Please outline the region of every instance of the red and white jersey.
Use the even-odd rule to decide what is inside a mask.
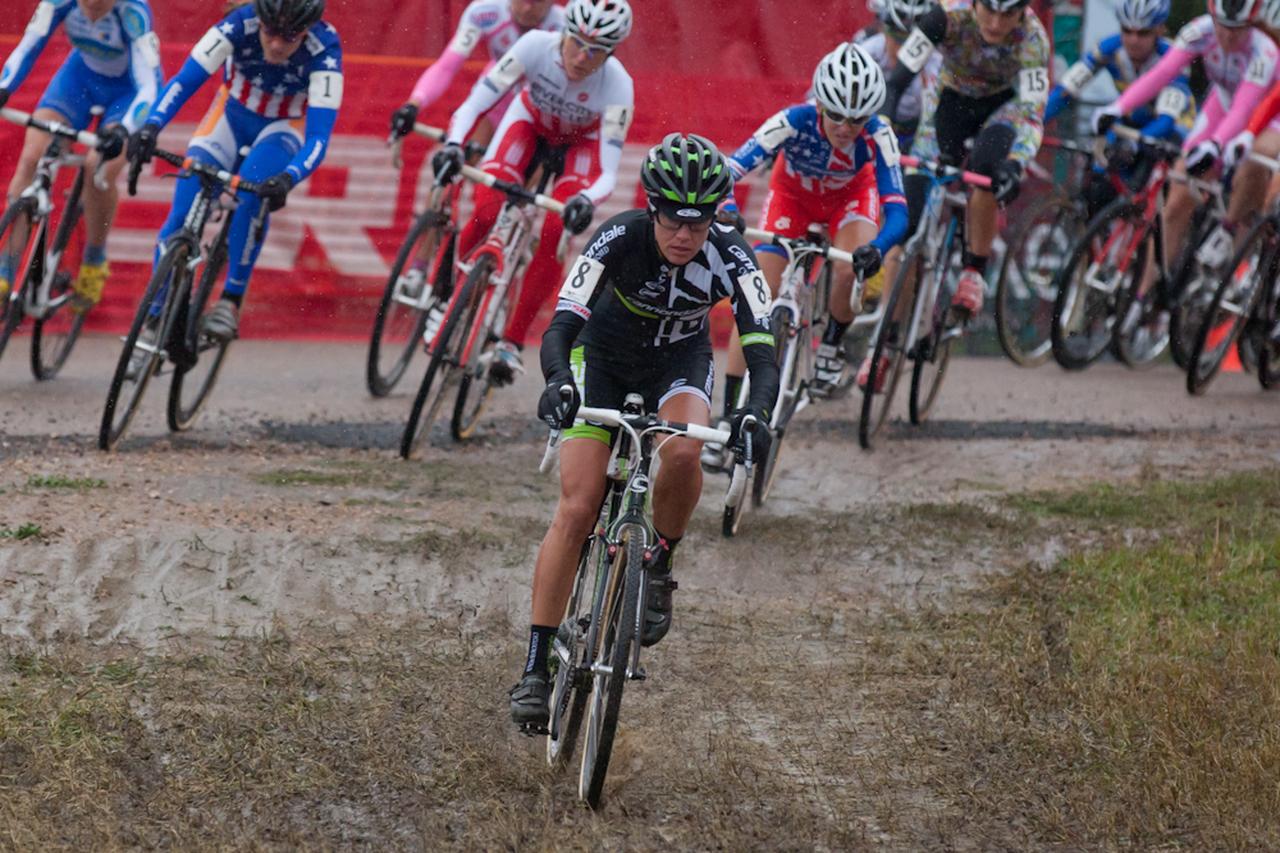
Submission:
[[[586,194],[598,202],[612,190],[625,139],[633,116],[634,88],[632,80],[620,62],[611,55],[598,71],[581,81],[570,82],[561,61],[561,34],[535,31],[522,35],[497,64],[478,80],[467,99],[452,116],[448,131],[448,141],[461,143],[471,131],[476,121],[507,93],[523,82],[525,86],[516,103],[504,118],[504,125],[517,118],[516,113],[525,114],[545,137],[556,143],[577,141],[599,135],[602,176]],[[502,131],[500,127],[493,144],[499,144]]]
[[[463,56],[470,56],[477,45],[485,45],[490,60],[495,61],[508,52],[521,35],[521,30],[511,15],[510,4],[507,0],[475,0],[465,9],[449,49]],[[564,7],[553,5],[537,29],[558,33],[564,28]]]

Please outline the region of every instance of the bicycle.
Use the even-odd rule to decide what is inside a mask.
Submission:
[[[1202,394],[1219,371],[1231,347],[1244,345],[1245,335],[1253,338],[1255,351],[1259,352],[1259,377],[1264,388],[1269,388],[1274,378],[1273,363],[1269,355],[1265,371],[1261,363],[1263,353],[1274,352],[1267,339],[1276,326],[1267,315],[1274,315],[1280,266],[1280,207],[1273,203],[1263,216],[1249,229],[1231,258],[1197,329],[1186,377],[1186,390],[1193,395]],[[1252,152],[1246,156],[1271,170],[1273,174],[1280,172],[1280,161]]]
[[[400,455],[409,460],[434,421],[447,390],[457,387],[450,429],[455,442],[471,437],[493,386],[488,371],[493,347],[498,343],[510,305],[515,304],[519,292],[516,285],[533,255],[538,232],[533,206],[560,216],[564,205],[543,193],[559,173],[562,150],[541,146],[532,159],[526,179],[540,171],[535,189],[499,179],[473,166],[462,166],[461,175],[505,194],[508,198],[488,235],[457,268],[466,275],[461,287],[453,288],[439,332],[428,345],[430,359],[401,438]],[[562,255],[569,235],[567,230],[559,248]]]
[[[68,143],[75,142],[95,148],[100,140],[95,133],[77,130],[56,122],[43,121],[18,110],[2,108],[0,116],[12,123],[49,133],[52,138],[37,163],[32,183],[10,203],[0,219],[0,246],[9,246],[7,254],[18,263],[12,264],[11,292],[0,304],[0,355],[5,349],[11,337],[26,316],[34,320],[31,341],[31,369],[36,380],[53,379],[66,362],[82,330],[87,313],[69,310],[75,266],[68,249],[83,213],[81,199],[85,178],[85,156],[70,153]],[[62,166],[75,166],[78,171],[66,198],[61,217],[55,220],[54,189],[58,172]],[[107,188],[100,175],[106,164],[100,162],[92,179],[99,188]],[[21,223],[27,228],[25,241],[13,241],[14,231]],[[95,108],[93,115],[100,116],[103,110]]]
[[[202,333],[201,318],[213,288],[225,268],[228,258],[227,241],[238,189],[257,194],[259,185],[226,171],[158,148],[153,156],[181,169],[175,177],[196,176],[202,186],[186,215],[182,228],[166,240],[124,342],[109,388],[99,432],[99,449],[112,450],[125,432],[153,375],[159,375],[165,360],[173,365],[167,408],[167,423],[172,432],[188,429],[211,392],[231,342]],[[128,178],[130,196],[134,195],[142,164],[131,165]],[[222,221],[212,242],[200,244],[207,223]],[[265,203],[251,226],[254,234],[260,234],[267,211]],[[195,372],[201,362],[205,365],[203,376]]]
[[[456,219],[462,184],[446,186],[435,184],[431,189],[425,208],[416,215],[395,257],[374,319],[366,365],[366,382],[371,395],[378,397],[388,396],[406,372],[426,329],[428,314],[440,294],[448,292],[452,286],[454,247],[459,226]],[[443,142],[446,131],[416,122],[414,133],[437,142]],[[401,168],[400,152],[404,137],[389,139],[395,168]],[[477,158],[485,152],[482,146],[466,143],[467,158]]]
[[[643,412],[643,397],[629,393],[621,410],[583,407],[578,410],[579,418],[618,428],[607,471],[607,485],[597,525],[583,547],[568,604],[549,655],[551,681],[550,716],[546,729],[525,726],[526,735],[547,734],[546,760],[553,769],[569,763],[585,722],[577,795],[593,809],[599,808],[618,723],[623,690],[627,680],[643,681],[648,675],[639,661],[648,576],[643,566],[657,537],[649,515],[650,472],[659,435],[685,436],[703,441],[728,442],[730,432],[693,424],[668,422]],[[750,440],[737,463],[730,489],[739,488],[739,501],[750,473]],[[541,467],[544,472],[551,467],[560,434],[552,432]]]
[[[800,238],[788,238],[749,227],[743,236],[758,243],[769,243],[782,249],[788,257],[781,277],[778,295],[773,301],[770,323],[775,339],[775,351],[779,369],[779,393],[773,407],[769,428],[773,436],[769,451],[754,467],[752,486],[752,505],[757,509],[764,504],[775,480],[780,449],[791,419],[816,399],[811,392],[815,370],[815,348],[828,319],[828,308],[832,286],[832,260],[852,265],[852,254],[833,248],[818,234]],[[735,536],[744,514],[745,504],[725,505],[722,521],[722,534],[727,537]],[[857,316],[846,335],[858,337],[877,324],[883,307],[879,305],[870,314]],[[856,275],[850,301],[855,307],[861,304],[864,281]],[[750,389],[749,378],[744,378],[738,395],[737,409],[747,406]]]
[[[1049,191],[1037,197],[1018,217],[1018,224],[1010,235],[998,275],[994,313],[998,338],[1002,348],[1011,361],[1022,367],[1036,367],[1051,357],[1051,327],[1055,277],[1088,220],[1086,205],[1079,191],[1092,167],[1093,153],[1092,147],[1066,140],[1046,138],[1041,147],[1056,148],[1072,157],[1071,174],[1064,184],[1057,181],[1054,174],[1034,160],[1028,163],[1028,172],[1050,186]]]
[[[1114,129],[1117,135],[1129,136],[1143,143],[1152,156],[1151,168],[1140,190],[1131,191],[1122,178],[1108,171],[1118,196],[1095,215],[1071,249],[1066,265],[1059,270],[1054,287],[1056,291],[1051,332],[1051,350],[1056,361],[1067,370],[1083,370],[1111,346],[1117,325],[1115,319],[1126,307],[1125,294],[1138,293],[1149,256],[1157,263],[1157,285],[1151,291],[1165,293],[1165,282],[1172,278],[1164,257],[1162,207],[1172,162],[1180,156],[1179,147],[1120,126]]]
[[[949,363],[952,345],[963,333],[970,319],[950,309],[950,273],[964,245],[963,223],[967,197],[951,187],[958,183],[990,189],[990,178],[954,167],[921,161],[907,155],[901,161],[927,177],[929,184],[919,226],[905,243],[898,272],[875,332],[869,373],[863,395],[859,421],[859,444],[868,451],[887,417],[906,360],[913,362],[909,401],[909,416],[912,424],[922,424],[935,403]],[[904,329],[897,316],[899,301],[907,288],[913,291],[912,313]]]

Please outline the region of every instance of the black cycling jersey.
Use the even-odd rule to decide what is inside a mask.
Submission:
[[[751,377],[750,405],[768,413],[777,395],[778,377],[770,319],[771,301],[768,286],[745,239],[731,228],[714,224],[704,246],[690,262],[680,267],[669,264],[660,256],[649,215],[645,210],[632,210],[610,218],[595,232],[583,253],[569,267],[553,319],[542,341],[541,364],[546,378],[569,369],[571,349],[577,341],[616,364],[631,364],[648,372],[663,364],[671,364],[706,353],[709,342],[708,316],[716,302],[729,297]]]

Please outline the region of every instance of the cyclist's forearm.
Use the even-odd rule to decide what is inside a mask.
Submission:
[[[285,169],[294,179],[298,184],[318,168],[327,153],[327,149],[338,114],[337,110],[309,105],[307,110],[305,135],[302,148]]]
[[[153,33],[148,33],[141,39],[135,40],[131,47],[131,73],[137,92],[122,120],[123,126],[130,132],[136,131],[153,106],[156,102],[163,73],[160,63],[158,40]]]
[[[1024,167],[1036,156],[1043,138],[1043,125],[1038,104],[1029,105],[1015,125],[1015,138],[1010,150],[1009,158],[1019,163]]]
[[[906,235],[909,218],[906,205],[901,203],[892,203],[883,205],[883,215],[884,221],[878,234],[871,242],[880,252],[882,256],[886,254],[895,246],[902,242]]]
[[[1225,148],[1228,142],[1246,128],[1250,118],[1266,93],[1266,88],[1262,85],[1245,81],[1238,86],[1233,96],[1230,108],[1220,123],[1213,129],[1210,138],[1216,142],[1220,148]]]
[[[209,78],[212,72],[205,69],[201,63],[193,58],[188,58],[178,73],[168,83],[160,93],[145,123],[164,127],[190,98]]]
[[[776,359],[775,347],[771,344],[755,343],[748,344],[744,342],[743,353],[748,368],[750,380],[749,405],[758,410],[770,414],[777,397],[779,382],[779,375]]]
[[[540,363],[544,378],[548,381],[554,376],[570,369],[570,355],[573,345],[587,320],[570,311],[557,310],[543,337],[540,352]]]
[[[429,107],[446,92],[456,75],[468,58],[447,47],[436,60],[421,75],[408,99],[422,109]]]
[[[1128,114],[1140,106],[1153,100],[1164,87],[1182,74],[1184,69],[1195,57],[1188,51],[1173,45],[1152,69],[1142,75],[1130,85],[1115,103],[1122,114]]]
[[[513,48],[491,69],[476,82],[467,98],[454,113],[448,128],[447,140],[452,143],[461,144],[474,127],[479,118],[495,105],[523,79],[525,66]]]
[[[1072,95],[1068,92],[1061,85],[1057,85],[1051,92],[1045,108],[1043,120],[1046,124],[1056,118],[1058,114],[1068,107],[1072,101]]]

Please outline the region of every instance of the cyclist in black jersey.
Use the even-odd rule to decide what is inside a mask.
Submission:
[[[511,691],[511,717],[519,724],[545,724],[548,718],[547,654],[569,598],[578,556],[599,514],[612,433],[601,425],[574,419],[580,405],[620,409],[628,392],[643,394],[647,410],[674,421],[708,425],[714,375],[708,316],[715,303],[729,296],[751,377],[750,403],[733,420],[734,443],[740,442],[748,414],[765,426],[778,389],[769,290],[749,245],[734,229],[712,223],[718,205],[731,191],[733,182],[727,161],[711,142],[696,135],[671,134],[649,152],[640,172],[648,209],[625,212],[605,221],[570,268],[540,351],[546,386],[538,406],[539,417],[551,427],[564,430],[561,454],[561,494],[553,522],[540,548],[534,571],[532,621],[528,653],[521,681]],[[672,436],[661,447],[661,466],[654,485],[654,525],[660,540],[646,566],[650,574],[641,643],[652,646],[667,633],[671,620],[671,557],[701,494],[700,441]],[[757,455],[767,449],[768,429],[757,427],[752,436]]]

